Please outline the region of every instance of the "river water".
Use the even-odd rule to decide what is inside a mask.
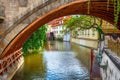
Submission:
[[[67,42],[62,42],[55,41],[51,42],[48,42],[46,46],[44,51],[39,53],[29,55],[24,57],[24,63],[21,68],[17,71],[12,80],[89,80],[90,62],[90,54],[91,50],[87,48],[83,47],[73,43]]]

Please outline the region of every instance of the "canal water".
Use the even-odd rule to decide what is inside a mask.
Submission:
[[[29,55],[24,57],[24,63],[21,68],[17,71],[12,80],[89,80],[90,62],[90,54],[91,50],[87,48],[83,47],[73,43],[68,42],[64,42],[55,41],[51,42],[47,42],[49,43],[45,46],[45,50],[42,52],[34,54]]]

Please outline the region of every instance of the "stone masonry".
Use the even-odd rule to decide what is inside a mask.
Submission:
[[[5,18],[3,23],[0,23],[0,54],[2,53],[7,46],[14,38],[14,37],[28,25],[38,18],[46,13],[47,13],[52,10],[59,7],[60,6],[68,3],[72,1],[76,1],[74,0],[0,0],[0,16],[5,17]]]

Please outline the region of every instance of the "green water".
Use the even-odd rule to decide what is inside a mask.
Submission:
[[[25,56],[24,59],[24,63],[20,69],[19,69],[15,75],[12,80],[35,80],[33,79],[37,80],[35,79],[42,80],[39,78],[43,78],[44,80],[45,75],[45,73],[44,75],[46,68],[45,70],[45,66],[43,62],[43,54],[31,54],[33,55]]]
[[[17,71],[12,80],[89,80],[89,76],[90,62],[90,54],[91,50],[87,48],[81,46],[68,42],[61,42],[55,41],[53,42],[48,42],[48,44],[46,46],[44,51],[37,54],[33,54],[24,57],[24,63],[22,67]]]

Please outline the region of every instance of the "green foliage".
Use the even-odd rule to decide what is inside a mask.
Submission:
[[[111,3],[110,2],[112,1],[114,8],[114,26],[117,27],[118,26],[117,23],[118,25],[118,20],[120,12],[120,0],[107,0],[107,11],[109,11],[109,7],[111,7]],[[90,12],[90,8],[91,0],[88,0],[88,13],[87,11],[88,15]]]
[[[114,6],[114,25],[117,26],[119,14],[120,12],[120,0],[113,0]]]
[[[93,28],[91,29],[93,29],[93,34],[94,36],[94,31],[97,30],[99,34],[100,37],[103,32],[101,28],[101,24],[102,24],[101,20],[98,18],[93,17],[89,16],[81,15],[80,16],[76,16],[70,17],[72,18],[65,23],[66,29],[68,29],[73,32],[73,37],[76,37],[78,35],[77,31],[78,33],[78,30],[82,32],[80,34],[83,35],[87,35],[87,32],[89,36],[89,29]],[[88,32],[85,31],[88,30]]]
[[[25,54],[29,53],[29,50],[37,50],[41,47],[42,47],[44,43],[46,40],[46,33],[47,29],[45,24],[44,26],[41,27],[33,33],[30,37],[25,43],[23,46],[23,50],[22,48],[23,54]]]
[[[101,34],[105,34],[104,33],[102,30],[101,26],[99,24],[97,28],[96,28],[99,34],[99,41],[101,38]]]
[[[89,16],[85,16],[85,15],[79,15],[80,16],[76,15],[76,16],[71,16],[70,20],[69,20],[65,24],[66,29],[65,32],[69,32],[69,31],[72,31],[73,34],[73,37],[77,37],[78,34],[77,32],[78,30],[81,30],[83,35],[84,34],[83,32],[85,29],[90,29],[91,27],[94,24],[94,18]],[[86,33],[85,33],[86,34]]]
[[[88,9],[87,13],[90,14],[90,8],[91,0],[88,0]]]
[[[112,0],[114,8],[114,26],[117,27],[119,14],[120,12],[120,0]],[[109,10],[110,4],[110,0],[107,0],[107,10]]]
[[[65,27],[70,29],[68,30],[74,30],[79,27],[80,30],[89,29],[92,27],[95,22],[95,19],[93,17],[82,15],[78,16],[75,16],[71,17],[71,19],[70,20],[66,22],[65,26],[67,26]]]

